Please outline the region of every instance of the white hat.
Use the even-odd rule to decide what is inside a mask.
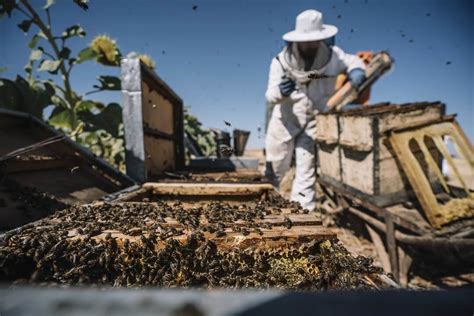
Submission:
[[[299,14],[296,19],[296,23],[295,30],[289,32],[283,35],[283,40],[290,42],[300,42],[317,41],[326,39],[334,36],[338,31],[337,27],[333,26],[334,25],[323,24],[322,13],[318,11],[314,10],[306,10]]]

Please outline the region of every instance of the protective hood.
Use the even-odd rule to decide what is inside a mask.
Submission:
[[[332,50],[326,43],[322,42],[312,62],[309,70],[305,70],[305,60],[301,55],[297,46],[297,43],[289,43],[282,53],[279,55],[279,59],[283,67],[293,79],[302,84],[306,83],[315,78],[323,77],[332,55]]]

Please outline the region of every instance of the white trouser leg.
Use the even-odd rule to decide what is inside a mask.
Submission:
[[[267,136],[266,142],[267,164],[267,168],[269,167],[268,164],[271,164],[272,172],[266,171],[266,175],[271,179],[269,179],[276,188],[279,188],[280,183],[282,178],[285,174],[290,168],[293,154],[294,146],[294,140],[282,141],[270,136],[270,137]]]
[[[316,186],[315,163],[315,147],[314,140],[305,132],[304,132],[297,136],[295,141],[296,163],[295,178],[293,184],[291,196],[291,200],[299,202],[303,207],[312,211],[316,207],[315,184]]]

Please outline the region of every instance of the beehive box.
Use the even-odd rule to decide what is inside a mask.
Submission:
[[[425,102],[399,105],[393,104],[381,104],[349,110],[339,113],[324,113],[317,116],[317,122],[316,143],[317,143],[319,175],[322,179],[338,187],[349,190],[381,206],[393,204],[406,201],[411,193],[405,176],[388,141],[388,137],[391,130],[421,125],[431,121],[441,119],[445,111],[444,104],[437,102]],[[433,155],[441,164],[441,157],[432,143],[427,145]],[[419,159],[423,159],[420,149],[414,148],[413,151]],[[429,175],[436,187],[434,175]]]
[[[134,181],[94,155],[87,149],[68,138],[13,157],[0,163],[0,229],[10,229],[41,218],[58,209],[62,208],[66,205],[89,203],[102,197],[133,185]],[[37,118],[25,113],[0,109],[0,157],[15,151],[56,136],[61,137],[61,133]]]
[[[184,155],[183,101],[154,71],[136,59],[122,59],[122,67],[123,117],[125,136],[126,164],[127,174],[137,181],[142,182],[153,177],[159,176],[168,171],[182,170],[185,162]]]

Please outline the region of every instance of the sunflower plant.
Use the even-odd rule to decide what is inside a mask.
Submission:
[[[29,0],[0,0],[0,19],[5,16],[10,17],[14,14],[20,14],[25,18],[18,26],[24,34],[31,35],[28,45],[30,56],[24,68],[26,75],[18,75],[14,80],[0,78],[0,107],[26,112],[46,121],[51,125],[69,135],[75,140],[89,148],[92,152],[124,171],[124,148],[121,106],[116,103],[104,104],[96,100],[91,99],[91,95],[103,91],[121,91],[120,77],[107,75],[97,76],[98,81],[91,91],[82,94],[76,93],[71,84],[71,75],[74,69],[83,63],[93,61],[105,66],[119,67],[122,56],[116,40],[105,34],[98,35],[83,49],[76,53],[68,46],[69,40],[84,38],[87,32],[78,24],[71,25],[61,32],[52,29],[51,9],[56,0],[46,0],[43,6],[33,6]],[[212,154],[215,150],[215,143],[209,131],[202,128],[198,119],[186,111],[185,118],[185,129],[196,138],[206,155]],[[132,52],[126,56],[138,58],[147,66],[152,69],[157,65],[149,55]],[[83,10],[88,9],[88,0],[70,0]],[[54,80],[37,79],[44,73],[52,74]],[[52,111],[45,111],[46,107],[52,107]],[[0,73],[5,69],[0,66]],[[44,112],[48,112],[47,118]]]
[[[24,68],[25,75],[19,75],[13,80],[0,77],[0,107],[26,112],[44,120],[69,135],[79,135],[72,138],[88,147],[96,154],[122,169],[124,164],[123,134],[121,107],[118,103],[104,104],[90,98],[92,94],[103,91],[121,91],[120,79],[115,76],[98,76],[98,82],[91,91],[82,94],[76,93],[71,84],[71,76],[73,69],[84,62],[93,61],[106,66],[119,67],[122,56],[115,40],[106,35],[98,35],[87,46],[76,54],[68,45],[69,41],[74,38],[83,38],[87,32],[78,24],[72,25],[61,31],[56,31],[52,29],[51,9],[56,0],[46,0],[43,6],[33,6],[29,0],[0,0],[0,19],[5,16],[10,17],[14,14],[22,15],[25,19],[17,25],[24,34],[31,35],[28,45],[30,55],[27,63]],[[155,63],[149,56],[141,55],[140,59],[150,67],[154,67]],[[45,72],[53,75],[54,80],[37,79]],[[72,1],[84,10],[84,0]],[[79,129],[84,131],[80,134],[73,132]],[[48,107],[52,107],[52,111],[44,111]]]

